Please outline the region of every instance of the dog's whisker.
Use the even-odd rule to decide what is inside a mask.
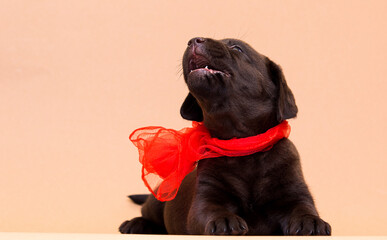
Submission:
[[[249,31],[250,30],[246,30],[244,34],[239,38],[243,38],[242,39],[244,38],[248,35]]]
[[[179,75],[183,74],[183,70],[182,66],[179,66],[178,70],[177,68],[176,74],[181,74]]]

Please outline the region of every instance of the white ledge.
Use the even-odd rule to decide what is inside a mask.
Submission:
[[[227,239],[240,239],[242,238],[247,239],[268,240],[291,239],[298,239],[309,240],[310,239],[327,240],[387,240],[387,236],[332,236],[328,237],[316,236],[301,237],[297,236],[211,236],[169,235],[144,235],[100,234],[84,234],[62,233],[24,233],[4,232],[0,234],[0,240],[71,240],[132,240],[143,240],[150,239],[165,240],[169,239],[176,240],[180,239],[185,240],[195,240],[204,239],[209,240],[214,239],[218,240]]]

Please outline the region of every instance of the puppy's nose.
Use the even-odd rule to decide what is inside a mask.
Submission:
[[[191,46],[193,44],[195,45],[200,44],[206,41],[206,39],[201,37],[196,37],[198,38],[194,38],[190,40],[189,39],[188,46]]]

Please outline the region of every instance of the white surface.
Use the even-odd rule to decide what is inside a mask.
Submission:
[[[334,240],[387,240],[387,236],[344,236],[322,237],[302,237],[294,236],[296,237],[282,236],[215,236],[192,236],[170,235],[132,235],[110,234],[90,234],[50,233],[0,233],[0,240],[69,240],[67,239],[76,240],[118,240],[131,239],[136,240],[155,239],[162,240],[171,239],[175,240],[180,239],[191,240],[206,239],[242,239],[240,238],[249,239],[263,239],[267,240],[290,239],[299,239],[301,238],[306,240],[311,239],[316,239],[323,240],[327,239]]]

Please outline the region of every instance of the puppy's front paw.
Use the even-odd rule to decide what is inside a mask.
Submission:
[[[284,231],[285,235],[331,235],[331,226],[320,218],[316,216],[312,215],[305,215],[301,216],[298,216],[291,219],[290,220],[288,226],[285,226],[285,227]]]
[[[205,233],[203,234],[210,235],[243,235],[247,233],[248,232],[248,228],[247,223],[243,219],[238,216],[234,215],[229,215],[231,216],[225,216],[216,218],[213,220],[207,223],[205,227]]]

